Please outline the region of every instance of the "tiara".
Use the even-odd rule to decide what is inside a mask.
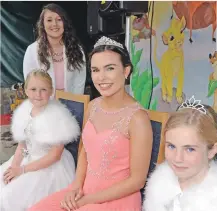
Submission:
[[[178,110],[180,110],[184,108],[189,108],[197,110],[204,114],[206,114],[207,113],[205,107],[204,109],[204,105],[201,104],[201,100],[196,100],[194,96],[194,94],[191,98],[186,100],[186,101],[182,103]]]
[[[102,37],[98,40],[94,46],[94,48],[98,47],[99,46],[105,45],[116,46],[120,48],[124,49],[123,45],[120,43],[116,42],[116,41],[104,36]]]

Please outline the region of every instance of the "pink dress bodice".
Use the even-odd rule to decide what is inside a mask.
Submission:
[[[89,193],[101,190],[107,188],[116,183],[129,177],[130,171],[130,139],[128,131],[129,131],[129,124],[132,117],[135,112],[142,108],[138,103],[125,107],[116,112],[110,112],[104,111],[101,107],[101,98],[97,98],[94,103],[91,111],[90,116],[84,128],[82,137],[85,151],[86,151],[88,164],[86,177],[84,187],[84,192]]]

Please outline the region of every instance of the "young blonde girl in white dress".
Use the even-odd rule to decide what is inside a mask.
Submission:
[[[217,211],[217,162],[213,160],[217,152],[217,116],[211,107],[202,105],[192,97],[189,101],[183,103],[179,110],[170,116],[165,128],[165,139],[166,143],[165,150],[166,161],[157,167],[149,180],[145,193],[145,200],[143,206],[143,211]]]
[[[25,91],[28,97],[15,111],[13,115],[11,129],[13,138],[18,144],[15,154],[6,162],[0,168],[0,211],[26,211],[29,207],[48,195],[66,187],[71,183],[75,175],[75,165],[74,160],[70,152],[64,149],[64,144],[77,140],[80,133],[80,128],[75,118],[65,106],[59,102],[54,100],[50,100],[53,91],[52,80],[48,73],[40,70],[30,72],[26,80],[25,87]]]

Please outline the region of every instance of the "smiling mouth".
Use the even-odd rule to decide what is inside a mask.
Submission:
[[[51,29],[51,31],[55,32],[59,31],[59,29]]]
[[[108,89],[113,85],[110,83],[101,83],[103,84],[99,84],[99,87],[104,90],[107,89]]]

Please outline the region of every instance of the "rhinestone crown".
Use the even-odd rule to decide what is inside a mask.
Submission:
[[[104,36],[102,37],[98,40],[94,46],[94,48],[99,47],[97,46],[107,45],[116,46],[120,48],[124,49],[123,45],[120,43],[107,37]]]
[[[201,104],[201,100],[197,100],[194,98],[194,94],[190,99],[188,99],[184,102],[183,102],[179,108],[179,110],[180,110],[184,108],[189,108],[197,110],[205,114],[207,113],[205,107],[204,109],[204,105]]]

